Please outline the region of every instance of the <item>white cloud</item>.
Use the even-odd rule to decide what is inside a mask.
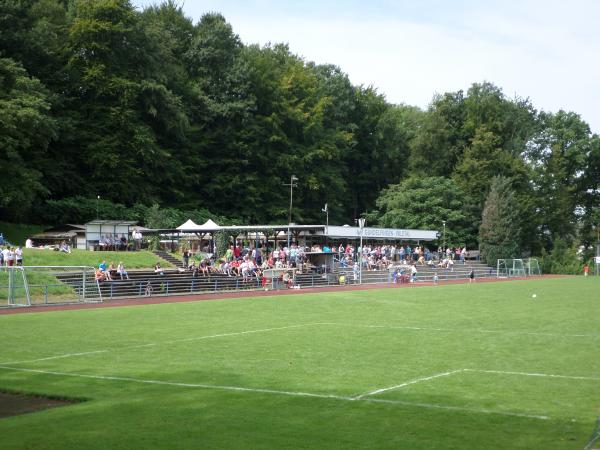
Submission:
[[[392,102],[427,106],[434,94],[468,88],[474,82],[489,81],[499,86],[509,96],[530,97],[535,107],[549,111],[564,109],[579,113],[595,132],[600,132],[600,90],[596,82],[600,69],[600,30],[595,23],[600,15],[600,2],[577,0],[478,2],[447,5],[443,2],[426,1],[420,6],[391,2],[374,2],[372,10],[357,2],[339,3],[339,14],[332,15],[335,2],[309,3],[304,14],[298,15],[298,7],[291,13],[289,5],[268,0],[240,3],[231,0],[217,2],[203,1],[203,11],[198,4],[183,5],[187,13],[197,21],[205,10],[220,10],[245,43],[288,42],[292,51],[311,61],[339,65],[355,84],[373,85]]]

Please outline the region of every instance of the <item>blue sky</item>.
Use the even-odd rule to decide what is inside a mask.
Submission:
[[[307,1],[287,2],[268,0],[252,0],[246,1],[224,0],[195,1],[187,0],[183,5],[184,12],[196,22],[206,12],[222,12],[244,43],[287,42],[292,51],[310,61],[335,64],[348,74],[354,84],[373,85],[391,102],[415,105],[426,108],[434,94],[468,88],[473,82],[489,81],[501,87],[507,96],[529,97],[536,108],[548,111],[567,110],[580,114],[596,134],[600,131],[600,0],[447,1],[438,0],[412,1],[373,0],[369,1]],[[139,8],[157,2],[153,0],[133,0]]]

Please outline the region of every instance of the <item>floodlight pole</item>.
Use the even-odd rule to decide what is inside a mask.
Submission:
[[[290,247],[290,225],[292,222],[292,217],[293,195],[293,188],[297,186],[296,182],[299,180],[295,175],[291,175],[290,181],[289,185],[284,183],[284,186],[290,186],[290,200],[288,220],[288,227],[287,234],[288,238],[287,240],[287,244],[288,250]]]
[[[364,228],[366,220],[365,218],[359,218],[358,220],[360,235],[360,242],[359,263],[359,284],[362,284],[362,280],[363,258],[363,242]]]
[[[99,205],[100,195],[97,196],[96,209],[96,213],[97,211],[96,218],[98,221],[99,217]]]
[[[445,253],[446,249],[446,235],[445,237],[446,229],[446,221],[443,221],[443,244],[442,249]]]

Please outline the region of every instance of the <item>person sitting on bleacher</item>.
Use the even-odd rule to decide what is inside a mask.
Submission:
[[[202,273],[203,276],[208,276],[209,272],[208,265],[208,263],[206,259],[203,259],[200,264],[200,266],[199,268]]]
[[[192,262],[193,263],[188,266],[188,270],[191,272],[193,277],[197,277],[198,275],[198,268],[196,265],[195,261],[192,261]]]
[[[160,264],[160,262],[157,262],[154,268],[154,272],[155,274],[164,275],[164,272]]]
[[[103,261],[99,264],[99,271],[100,269],[103,273],[106,280],[112,280],[110,273],[107,268],[106,263],[107,262]]]
[[[98,282],[102,282],[106,280],[106,277],[104,272],[99,268],[95,270],[95,280]]]
[[[109,265],[107,270],[111,277],[112,280],[113,276],[116,276],[117,272],[117,270],[115,267],[113,262],[112,261]]]
[[[119,262],[119,264],[117,268],[117,273],[122,281],[124,279],[124,277],[129,280],[129,277],[127,272],[125,269],[123,262]]]

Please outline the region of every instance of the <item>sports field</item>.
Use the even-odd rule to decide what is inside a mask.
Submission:
[[[73,405],[0,419],[0,447],[41,449],[224,448],[278,449],[379,448],[408,449],[580,449],[600,446],[592,443],[600,407],[600,279],[578,277],[553,279],[267,297],[0,316],[0,390],[88,400]]]

